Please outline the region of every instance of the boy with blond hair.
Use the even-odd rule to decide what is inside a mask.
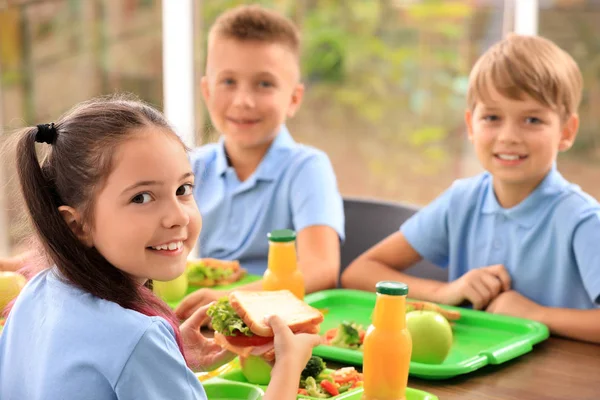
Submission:
[[[273,11],[255,5],[235,7],[218,17],[209,32],[206,71],[201,83],[202,92],[213,123],[221,135],[219,143],[204,145],[192,155],[192,163],[198,183],[194,193],[205,223],[199,241],[200,256],[239,261],[250,273],[261,274],[266,270],[268,249],[267,233],[275,229],[289,228],[297,231],[297,249],[299,266],[305,277],[306,293],[334,287],[339,275],[340,242],[344,236],[343,205],[332,166],[326,154],[316,149],[296,143],[285,126],[286,119],[294,116],[301,104],[304,88],[300,81],[300,36],[298,30],[290,20]],[[179,317],[186,318],[197,308],[223,296],[226,292],[202,288],[185,298],[177,310]],[[261,288],[261,281],[241,287],[248,290]]]
[[[575,139],[579,123],[577,111],[581,99],[582,77],[576,62],[565,52],[548,40],[540,37],[511,35],[488,50],[476,63],[470,75],[465,118],[470,141],[485,172],[477,176],[458,180],[443,194],[404,223],[399,230],[357,258],[342,275],[342,285],[372,291],[377,281],[384,279],[402,280],[410,286],[411,297],[452,305],[470,303],[477,309],[536,320],[546,324],[553,334],[600,344],[600,206],[597,201],[563,178],[556,168],[557,153],[570,149]],[[412,277],[401,272],[423,258],[449,270],[449,283]]]

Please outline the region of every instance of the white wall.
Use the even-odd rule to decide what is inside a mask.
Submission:
[[[163,12],[162,26],[163,30],[163,75],[164,109],[165,115],[176,131],[188,146],[193,147],[195,141],[194,90],[194,70],[193,45],[194,41],[193,16],[193,0],[166,0],[162,2]]]

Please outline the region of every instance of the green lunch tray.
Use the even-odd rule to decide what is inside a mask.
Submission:
[[[260,280],[263,277],[259,275],[248,274],[238,281],[230,284],[224,285],[219,285],[210,287],[210,289],[223,290],[227,290],[231,289],[247,284]],[[202,288],[203,287],[189,285],[186,296]],[[173,309],[177,307],[183,299],[177,301],[167,302],[167,304]]]
[[[202,384],[205,385],[216,382],[236,382],[249,384],[239,368],[237,368],[227,372],[220,376],[206,381],[207,382]],[[408,388],[407,387],[405,400],[438,400],[438,397],[426,392],[414,389]],[[358,388],[330,398],[332,400],[360,400],[363,393],[363,388]],[[297,399],[318,399],[315,397],[306,396],[302,395],[298,395]],[[266,386],[256,385],[256,387],[266,390]],[[207,396],[209,400],[213,399],[209,396]]]
[[[500,364],[520,356],[532,350],[532,346],[543,341],[549,337],[549,329],[544,325],[534,321],[499,315],[468,309],[441,305],[442,308],[459,311],[461,315],[460,319],[452,323],[454,341],[448,357],[440,364],[430,364],[411,362],[409,372],[411,376],[427,379],[445,379],[472,372],[489,364]],[[342,289],[333,289],[310,294],[305,297],[305,302],[319,309],[324,313],[325,318],[321,326],[321,334],[332,328],[336,327],[343,321],[353,321],[367,328],[371,322],[371,316],[375,303],[376,297],[375,293]],[[313,354],[332,360],[362,366],[363,356],[361,351],[322,345],[314,349]]]
[[[253,385],[235,382],[220,380],[215,380],[213,381],[203,383],[204,389],[209,400],[257,400],[262,399],[264,392],[262,389]]]

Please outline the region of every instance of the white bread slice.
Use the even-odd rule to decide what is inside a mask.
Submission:
[[[260,336],[269,337],[274,337],[272,328],[265,321],[265,316],[272,315],[278,315],[291,328],[292,332],[319,333],[319,325],[324,318],[321,312],[300,300],[287,290],[282,290],[278,291],[261,291],[257,292],[245,291],[232,291],[229,296],[229,301],[232,307],[253,333]]]

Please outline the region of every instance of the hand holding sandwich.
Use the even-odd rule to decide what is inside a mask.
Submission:
[[[275,363],[271,375],[271,381],[267,388],[264,398],[265,400],[276,399],[295,399],[297,396],[297,387],[288,383],[299,381],[300,375],[311,356],[313,347],[321,344],[321,339],[319,335],[315,334],[300,333],[294,334],[282,318],[276,315],[271,315],[267,320],[268,325],[272,328],[274,335]]]
[[[211,304],[209,304],[198,309],[180,326],[180,330],[184,346],[186,357],[190,368],[195,371],[208,371],[214,369],[236,357],[236,354],[230,352],[215,343],[213,339],[209,339],[202,335],[200,330],[202,325],[208,320],[207,311]]]

